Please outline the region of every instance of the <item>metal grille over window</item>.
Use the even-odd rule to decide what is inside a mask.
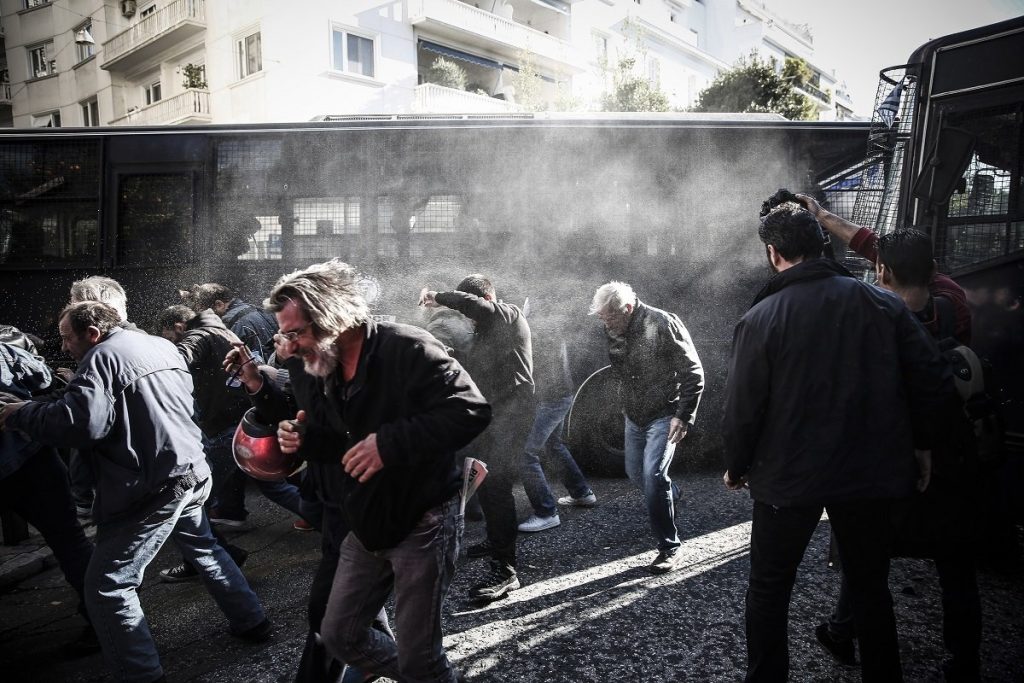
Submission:
[[[99,208],[100,146],[95,142],[39,142],[7,144],[0,148],[0,176],[6,180],[0,186],[0,267],[47,267],[95,265],[98,259],[98,212]]]
[[[127,266],[172,266],[194,262],[192,245],[193,209],[193,181],[191,173],[165,174],[127,175],[121,177],[118,191],[117,264]]]

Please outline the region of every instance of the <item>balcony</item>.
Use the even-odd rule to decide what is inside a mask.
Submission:
[[[832,99],[830,94],[809,83],[794,83],[794,87],[796,91],[807,96],[817,108],[819,112],[828,111],[832,109]]]
[[[508,113],[518,111],[518,107],[510,102],[495,98],[446,87],[435,84],[428,83],[416,86],[413,107],[413,113]]]
[[[456,0],[409,0],[409,21],[420,33],[451,42],[456,47],[476,48],[509,63],[518,65],[522,58],[522,53],[526,52],[540,70],[559,74],[569,72],[579,73],[586,69],[586,65],[570,43],[493,13]]]
[[[210,123],[212,119],[210,108],[208,91],[199,89],[188,89],[182,93],[128,113],[127,115],[111,121],[109,125],[122,126],[173,125]]]
[[[108,70],[126,70],[136,67],[167,49],[180,45],[184,41],[204,31],[206,27],[205,10],[205,0],[175,0],[166,7],[144,18],[109,40],[103,43],[101,68]]]
[[[9,82],[0,82],[0,106],[9,106],[13,105],[11,86]]]

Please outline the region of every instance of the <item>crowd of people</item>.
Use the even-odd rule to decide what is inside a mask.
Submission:
[[[297,668],[296,681],[462,681],[442,647],[442,606],[456,568],[463,533],[462,468],[467,454],[488,464],[478,496],[487,538],[464,551],[489,563],[468,598],[486,603],[520,589],[517,536],[559,526],[558,506],[594,507],[598,499],[560,435],[586,367],[580,330],[565,326],[566,312],[547,300],[524,308],[502,301],[491,278],[471,273],[451,291],[421,290],[424,323],[415,327],[372,317],[355,269],[335,259],[282,276],[260,308],[243,302],[222,284],[208,283],[180,291],[182,301],[162,310],[148,335],[128,320],[125,291],[112,279],[98,275],[75,283],[58,323],[62,347],[78,367],[51,372],[30,337],[9,327],[0,339],[0,501],[36,526],[53,549],[87,624],[73,648],[82,653],[100,649],[116,680],[149,683],[165,678],[137,591],[147,567],[169,538],[181,553],[181,563],[160,573],[165,582],[201,580],[238,638],[259,644],[273,637],[273,627],[241,570],[247,555],[216,528],[245,521],[244,490],[250,479],[266,497],[295,515],[295,529],[320,531],[322,553],[309,590],[307,641]],[[942,587],[947,680],[978,680],[981,617],[970,544],[970,445],[948,365],[936,341],[970,342],[970,314],[962,289],[934,270],[929,237],[909,228],[881,236],[829,213],[810,196],[786,194],[765,206],[758,233],[774,273],[735,328],[724,409],[725,487],[749,490],[754,502],[746,615],[749,681],[784,681],[788,675],[787,611],[798,565],[824,508],[836,539],[842,570],[839,605],[815,633],[822,646],[840,661],[853,664],[857,645],[864,681],[901,680],[898,641],[887,581],[890,558],[909,533],[936,563]],[[675,453],[694,423],[704,386],[704,366],[680,317],[641,301],[629,283],[612,281],[595,288],[589,308],[568,313],[585,321],[589,312],[603,324],[603,355],[619,382],[625,441],[625,470],[643,498],[656,551],[648,568],[655,575],[675,571],[685,563],[675,515],[681,492],[669,475]],[[307,463],[302,476],[264,482],[235,467],[231,440],[244,415],[271,426],[281,451]],[[834,237],[875,263],[879,286],[865,284],[824,253]],[[521,479],[532,510],[520,524],[512,489]],[[97,527],[94,544],[85,537],[78,516],[88,514]],[[554,494],[544,468],[564,484],[566,496]],[[397,639],[385,604],[393,595]]]

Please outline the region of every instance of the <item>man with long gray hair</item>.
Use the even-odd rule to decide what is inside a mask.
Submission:
[[[596,289],[590,309],[604,324],[608,337],[611,366],[621,383],[620,393],[625,421],[625,465],[628,476],[644,493],[652,531],[657,541],[659,553],[649,568],[654,573],[667,573],[679,567],[681,542],[674,520],[675,488],[669,473],[676,446],[686,435],[693,423],[704,384],[702,365],[688,331],[676,315],[642,303],[627,283],[612,281]]]
[[[420,328],[372,320],[355,269],[335,259],[287,275],[279,280],[264,305],[275,314],[290,356],[284,363],[290,373],[295,405],[238,352],[228,357],[227,370],[238,370],[259,412],[267,419],[279,420],[278,438],[284,453],[298,452],[309,464],[309,475],[323,504],[324,552],[312,586],[309,607],[310,633],[299,674],[301,680],[316,680],[322,668],[315,650],[319,641],[333,657],[370,673],[404,681],[458,681],[442,645],[441,606],[453,575],[463,525],[458,501],[462,472],[454,452],[477,436],[489,423],[490,408],[469,376],[437,340]],[[400,639],[397,643],[380,617],[386,601],[393,590]]]

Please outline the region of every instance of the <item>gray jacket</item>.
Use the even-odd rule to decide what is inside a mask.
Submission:
[[[624,415],[635,424],[643,428],[658,418],[675,417],[692,426],[704,385],[703,368],[689,333],[676,315],[644,304],[638,300],[624,336],[610,338],[609,355],[613,371],[621,381],[621,396]]]
[[[29,402],[8,418],[8,427],[23,430],[31,439],[47,445],[88,449],[96,480],[95,516],[98,523],[145,512],[175,487],[178,478],[191,473],[200,481],[211,476],[202,450],[200,430],[193,421],[192,379],[184,362],[174,345],[165,339],[115,328],[80,360],[76,374],[59,400],[48,402]]]

